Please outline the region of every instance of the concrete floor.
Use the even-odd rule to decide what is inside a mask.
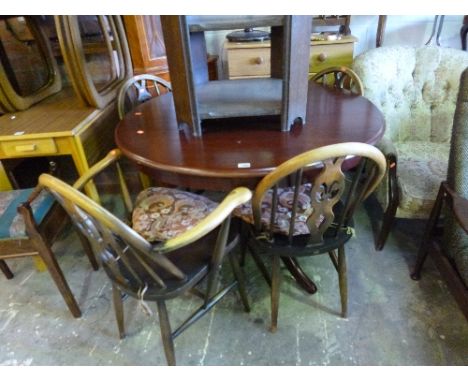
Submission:
[[[175,340],[177,365],[468,365],[468,325],[434,266],[428,261],[421,281],[415,282],[408,277],[409,267],[414,261],[422,230],[421,224],[399,221],[383,252],[374,252],[370,224],[364,209],[357,213],[356,237],[347,246],[349,283],[349,319],[339,318],[338,279],[327,255],[303,260],[304,267],[319,286],[319,292],[311,297],[300,290],[285,270],[282,288],[278,332],[269,333],[269,290],[249,256],[246,269],[252,312],[244,313],[236,292],[230,294],[208,314]],[[0,276],[0,365],[165,365],[155,306],[153,316],[148,317],[136,301],[130,298],[125,301],[127,338],[119,341],[111,301],[111,286],[103,271],[94,272],[88,264],[72,231],[68,231],[54,247],[58,259],[83,312],[82,319],[73,319],[46,271],[41,274],[34,269],[31,259],[9,261],[16,278],[8,280]],[[199,301],[193,296],[169,303],[171,317],[174,323],[181,322]],[[230,273],[225,271],[224,278],[230,277]]]

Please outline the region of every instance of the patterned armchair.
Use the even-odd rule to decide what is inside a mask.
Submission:
[[[386,122],[386,131],[379,148],[383,151],[387,158],[388,168],[387,176],[376,191],[377,199],[385,211],[381,229],[376,242],[377,249],[382,249],[395,218],[427,218],[435,201],[440,183],[446,178],[452,126],[461,73],[468,65],[468,53],[460,50],[430,46],[418,47],[385,47],[370,50],[358,56],[353,63],[353,69],[361,79],[364,86],[364,93],[384,114]]]

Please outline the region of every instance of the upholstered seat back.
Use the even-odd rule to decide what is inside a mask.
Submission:
[[[386,130],[385,134],[392,142],[420,141],[438,143],[449,142],[450,138],[461,73],[468,65],[468,53],[460,50],[430,46],[421,47],[383,47],[367,51],[357,57],[353,64],[353,68],[363,82],[365,96],[369,99],[383,112],[386,122]]]

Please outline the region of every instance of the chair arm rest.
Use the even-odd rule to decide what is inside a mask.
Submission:
[[[207,234],[216,228],[228,218],[234,209],[244,203],[248,202],[252,196],[252,192],[248,189],[244,187],[238,187],[230,192],[216,208],[212,212],[193,227],[180,235],[158,244],[153,247],[153,251],[160,253],[169,252],[194,242]]]

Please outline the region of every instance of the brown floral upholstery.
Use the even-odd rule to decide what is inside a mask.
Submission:
[[[278,188],[278,204],[276,212],[276,219],[272,232],[281,234],[288,235],[289,231],[294,193],[293,188],[287,187],[283,188]],[[310,197],[312,186],[309,182],[300,187],[298,198],[298,210],[296,213],[293,236],[300,235],[311,233],[306,223],[308,218],[312,213]],[[269,190],[266,194],[262,202],[262,215],[261,220],[263,225],[267,228],[270,224],[272,199],[273,190]],[[253,224],[253,219],[251,203],[248,202],[234,210],[234,215],[240,218],[249,224]]]
[[[184,232],[195,225],[216,208],[218,204],[203,196],[179,190],[159,187],[151,187],[143,191],[138,195],[132,217],[132,228],[150,242],[167,240]]]

